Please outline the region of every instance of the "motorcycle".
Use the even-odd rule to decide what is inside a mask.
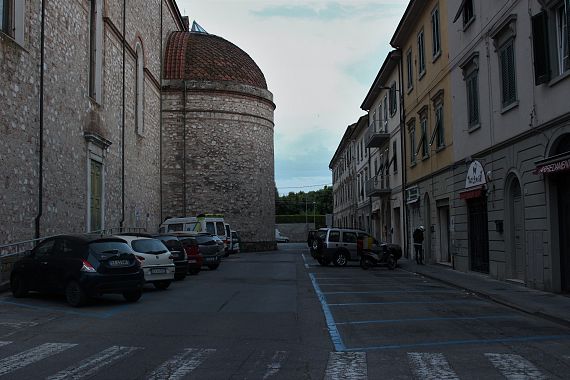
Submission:
[[[401,258],[402,253],[400,245],[395,244],[381,243],[378,251],[369,249],[363,250],[360,255],[360,265],[362,269],[366,270],[372,267],[379,266],[387,266],[389,270],[394,270],[396,268],[398,259]]]

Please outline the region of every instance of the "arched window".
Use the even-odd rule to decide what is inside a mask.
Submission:
[[[136,49],[136,89],[135,120],[136,130],[139,135],[144,135],[144,55],[143,50],[141,44],[137,42]]]

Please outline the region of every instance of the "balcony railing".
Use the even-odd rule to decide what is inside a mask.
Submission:
[[[368,135],[366,147],[369,148],[379,147],[383,146],[387,142],[388,142],[390,138],[390,134],[387,130],[387,126],[385,122],[381,121],[379,123],[375,123],[369,126],[367,135]]]
[[[390,194],[391,192],[389,180],[389,176],[385,175],[379,175],[374,177],[373,177],[366,182],[366,192],[368,196],[385,196]]]

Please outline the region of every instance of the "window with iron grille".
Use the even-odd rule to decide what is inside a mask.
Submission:
[[[418,49],[418,67],[419,77],[421,78],[425,73],[426,68],[425,65],[425,48],[424,33],[423,28],[419,33],[417,37]]]
[[[499,50],[499,54],[501,78],[501,94],[503,108],[508,106],[517,100],[516,85],[516,71],[515,66],[514,43],[514,39],[511,39],[503,45]]]
[[[478,71],[474,70],[465,78],[467,95],[468,121],[468,126],[471,127],[475,126],[479,124],[479,107],[478,84]]]
[[[383,100],[384,120],[383,118],[384,123],[386,123],[388,119],[388,99],[387,95],[385,95]]]
[[[432,32],[432,56],[435,57],[441,54],[441,45],[440,26],[439,7],[436,7],[432,12],[431,16]]]
[[[412,52],[411,47],[406,54],[407,74],[407,88],[410,89],[413,87],[413,67]]]

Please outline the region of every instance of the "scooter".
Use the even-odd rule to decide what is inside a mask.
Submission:
[[[365,270],[375,266],[387,266],[389,270],[394,270],[397,265],[397,261],[401,256],[401,248],[398,246],[400,245],[384,243],[380,245],[380,250],[364,250],[361,252],[360,263],[361,268]]]

